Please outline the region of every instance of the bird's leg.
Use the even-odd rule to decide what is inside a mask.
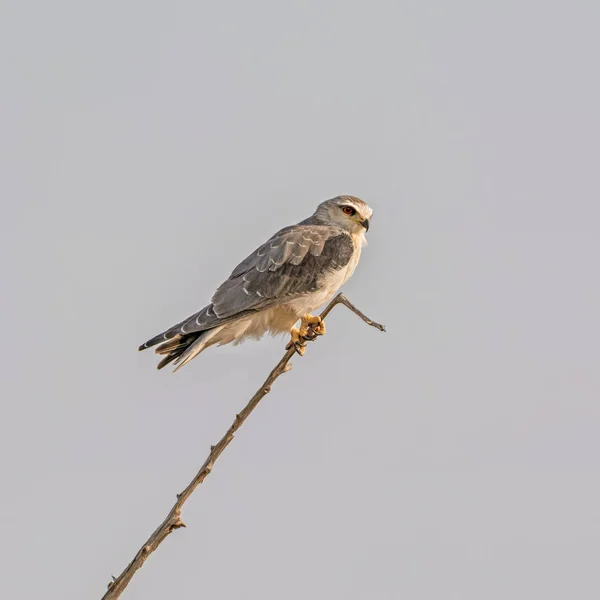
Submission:
[[[301,319],[300,335],[309,340],[314,340],[316,336],[323,335],[325,334],[325,324],[321,317],[308,314]]]

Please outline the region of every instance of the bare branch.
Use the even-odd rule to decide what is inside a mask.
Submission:
[[[177,495],[177,500],[165,519],[150,536],[123,572],[108,585],[108,590],[101,600],[115,600],[119,598],[137,571],[170,533],[177,529],[185,526],[181,518],[181,512],[184,504],[196,488],[211,472],[215,462],[233,439],[236,432],[256,407],[262,398],[271,391],[271,387],[277,378],[291,368],[289,362],[297,350],[292,346],[284,355],[242,411],[236,416],[232,425],[215,446],[211,446],[209,455],[196,475],[185,489]],[[338,294],[323,311],[320,315],[323,320],[337,304],[342,304],[356,314],[366,323],[384,332],[384,326],[371,320],[347,300],[343,294]]]

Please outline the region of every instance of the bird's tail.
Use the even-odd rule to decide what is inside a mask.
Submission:
[[[175,372],[191,360],[211,344],[211,340],[222,327],[218,327],[208,330],[186,334],[176,334],[167,339],[163,335],[157,336],[139,348],[141,350],[156,344],[160,341],[165,340],[157,346],[155,352],[163,357],[157,366],[159,370],[171,363],[175,361]]]
[[[159,370],[171,363],[179,359],[205,332],[198,332],[185,335],[178,334],[167,341],[161,344],[156,348],[155,352],[163,357],[157,366]]]

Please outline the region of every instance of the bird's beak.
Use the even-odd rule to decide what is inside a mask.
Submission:
[[[361,221],[361,224],[368,232],[370,224],[369,219],[363,219],[365,220]]]

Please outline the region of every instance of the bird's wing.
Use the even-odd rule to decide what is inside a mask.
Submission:
[[[227,280],[218,288],[208,306],[140,346],[141,350],[173,338],[178,335],[186,335],[210,329],[244,315],[289,301],[318,290],[318,279],[322,274],[346,267],[354,251],[354,244],[351,237],[342,229],[334,226],[299,224],[282,229],[238,265]]]
[[[216,291],[212,299],[212,309],[219,318],[226,319],[245,311],[261,310],[318,290],[318,278],[326,272],[341,269],[347,265],[354,251],[354,244],[351,237],[342,229],[334,226],[318,225],[296,225],[282,230],[257,249],[236,267],[229,278]]]

